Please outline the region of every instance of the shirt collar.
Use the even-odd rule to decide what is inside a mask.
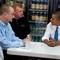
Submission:
[[[60,26],[57,27],[60,28]]]
[[[4,26],[8,25],[8,23],[6,24],[0,20],[0,24],[2,24]]]
[[[50,22],[53,27],[57,27],[56,25],[52,25],[52,23]],[[60,26],[58,26],[59,29],[60,27]]]

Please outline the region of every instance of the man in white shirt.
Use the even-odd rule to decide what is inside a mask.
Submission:
[[[60,45],[60,12],[58,11],[52,14],[51,22],[47,25],[47,26],[44,36],[42,37],[42,41],[48,45],[52,47]],[[57,26],[58,26],[58,39],[57,41],[54,37]]]
[[[0,47],[0,60],[4,60],[3,54],[1,46]]]

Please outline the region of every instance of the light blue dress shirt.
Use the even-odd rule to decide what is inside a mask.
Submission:
[[[15,47],[17,48],[22,46],[23,44],[22,40],[15,36],[15,35],[9,23],[6,24],[4,23],[0,20],[0,44],[4,50],[5,49]]]

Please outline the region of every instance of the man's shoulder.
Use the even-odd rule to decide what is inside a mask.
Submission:
[[[52,26],[52,23],[50,22],[46,25],[48,26]]]
[[[49,21],[48,25],[52,25],[51,21],[50,23]]]

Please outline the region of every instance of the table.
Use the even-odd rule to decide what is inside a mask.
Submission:
[[[41,58],[39,57],[46,58],[59,59],[60,59],[60,46],[52,47],[50,47],[44,43],[40,42],[31,42],[28,46],[19,48],[11,48],[7,49],[7,54],[13,55],[24,56],[36,57]]]

